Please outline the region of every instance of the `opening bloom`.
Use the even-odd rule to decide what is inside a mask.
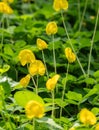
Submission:
[[[32,100],[27,103],[25,108],[26,116],[30,119],[34,118],[34,117],[38,118],[42,118],[44,115],[44,110],[45,112],[44,105],[36,101]]]
[[[68,9],[68,1],[66,0],[54,0],[53,7],[55,11],[60,11],[61,9],[66,10]]]
[[[30,74],[27,75],[20,80],[20,84],[24,87],[27,87],[28,83],[29,85],[30,79]]]
[[[42,76],[43,75],[45,74],[45,70],[46,70],[44,65],[42,61],[38,60],[35,60],[34,62],[30,64],[29,69],[29,73],[33,76],[38,74]]]
[[[73,63],[76,59],[76,55],[72,52],[71,48],[67,47],[66,49],[65,47],[65,55],[69,63]]]
[[[80,121],[86,125],[94,125],[96,122],[96,118],[94,114],[90,111],[87,109],[85,108],[81,110],[80,113]]]
[[[43,40],[39,38],[37,40],[37,46],[39,50],[42,50],[47,48],[48,47],[47,43]]]
[[[51,78],[48,79],[46,83],[46,85],[47,89],[52,91],[55,87],[60,76],[60,75],[57,74]]]
[[[57,33],[58,29],[56,22],[52,21],[53,22],[49,22],[46,27],[46,32],[48,35],[55,34]]]
[[[23,50],[21,50],[18,56],[22,66],[27,65],[25,64],[30,63],[34,62],[35,58],[35,56],[31,50],[25,49]]]
[[[15,1],[13,0],[3,0],[3,2],[13,3]]]
[[[8,14],[12,14],[13,12],[13,11],[9,5],[5,2],[0,2],[0,12],[3,13]]]

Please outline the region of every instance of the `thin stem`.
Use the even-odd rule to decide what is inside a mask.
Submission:
[[[85,14],[87,8],[88,0],[86,0],[85,3],[84,9],[82,14],[81,21],[79,27],[79,32],[81,29],[84,18]]]
[[[95,0],[91,0],[91,5],[93,8],[94,1]]]
[[[88,76],[89,78],[90,68],[91,58],[92,52],[94,41],[94,39],[97,27],[99,14],[99,9],[98,7],[98,12],[97,13],[95,25],[93,35],[91,42],[90,52],[89,55],[88,68]]]
[[[38,86],[38,79],[39,75],[37,75],[36,85]]]
[[[8,15],[5,15],[6,19],[7,28],[8,28],[10,24],[9,23]]]
[[[78,0],[78,13],[79,25],[80,25],[81,14],[80,7],[80,0]]]
[[[55,52],[55,48],[54,39],[54,35],[52,35],[53,47],[53,61],[54,65],[55,73],[57,73],[56,66],[56,61]]]
[[[49,76],[46,64],[45,59],[44,53],[42,49],[42,56],[44,64],[45,65],[47,78],[49,78]]]
[[[35,130],[35,118],[33,118],[33,130]]]
[[[37,95],[38,93],[38,86],[37,86],[33,77],[32,75],[31,78],[35,87],[35,91]]]
[[[68,63],[66,73],[66,77],[65,82],[63,87],[62,98],[62,102],[64,99],[65,91],[66,87],[68,74],[69,68],[69,61]],[[61,105],[60,112],[60,118],[62,115],[62,107]]]
[[[69,41],[71,47],[76,56],[78,63],[82,71],[82,72],[86,78],[86,74],[82,66],[82,64],[81,64],[79,59],[73,46],[70,38],[68,33],[64,19],[63,12],[61,10],[61,15],[63,23],[63,24],[65,31],[66,34]]]
[[[54,118],[54,111],[55,105],[54,101],[55,95],[54,94],[54,90],[51,92],[52,96],[52,118]]]
[[[37,85],[36,83],[33,76],[31,74],[31,78],[33,83],[35,87],[35,91],[37,95],[38,93],[38,75],[37,78]],[[29,68],[29,64],[27,64],[27,70]]]

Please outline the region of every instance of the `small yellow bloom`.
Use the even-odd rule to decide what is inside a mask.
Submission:
[[[46,85],[47,89],[52,91],[55,87],[60,76],[60,75],[57,74],[51,78],[47,80]]]
[[[99,130],[99,124],[97,124],[95,128],[95,130]]]
[[[24,87],[27,87],[28,83],[29,85],[30,79],[30,74],[27,75],[20,80],[20,84]]]
[[[72,52],[71,48],[67,47],[65,50],[65,55],[69,63],[73,63],[76,59],[76,55]]]
[[[49,22],[46,27],[46,32],[48,35],[55,34],[57,33],[58,29],[56,22],[52,21],[53,22]]]
[[[21,50],[18,56],[22,66],[27,65],[25,64],[30,63],[34,62],[35,58],[35,57],[32,51],[27,49],[23,49],[25,50]]]
[[[76,130],[74,129],[76,128],[72,127],[68,130]]]
[[[37,40],[37,46],[39,50],[42,50],[47,48],[48,47],[47,43],[43,40],[39,38]]]
[[[92,112],[85,108],[83,108],[80,112],[80,121],[86,125],[90,124],[88,125],[94,125],[96,122],[96,118],[94,114]]]
[[[55,11],[60,11],[61,9],[66,10],[68,9],[68,1],[66,0],[54,0],[53,7]]]
[[[30,64],[29,69],[29,73],[33,76],[38,74],[42,76],[43,75],[45,74],[45,67],[42,61],[38,60],[35,60],[34,62]]]
[[[3,13],[8,14],[12,14],[13,12],[13,11],[9,5],[5,2],[0,2],[0,12]]]
[[[95,19],[95,16],[90,16],[90,19],[93,20]]]
[[[13,0],[1,0],[4,2],[13,3],[15,1]]]
[[[44,110],[45,112],[43,104],[40,103],[36,101],[32,100],[30,101],[26,104],[25,111],[26,111],[26,115],[29,119],[36,118],[34,117],[38,118],[42,118],[44,115]]]

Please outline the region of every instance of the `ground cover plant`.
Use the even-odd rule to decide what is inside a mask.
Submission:
[[[0,3],[0,130],[99,130],[99,43],[99,0],[40,0],[1,0]]]

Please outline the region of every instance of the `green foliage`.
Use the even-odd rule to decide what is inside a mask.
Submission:
[[[68,0],[69,6],[67,11],[58,12],[53,9],[53,0],[29,0],[29,2],[24,2],[24,0],[14,0],[14,2],[9,4],[14,11],[13,15],[8,15],[0,12],[0,78],[0,130],[32,130],[35,124],[35,130],[68,130],[73,127],[77,130],[95,130],[96,125],[99,123],[99,43],[99,17],[96,26],[96,22],[98,16],[96,16],[99,9],[99,0],[92,0],[86,1],[80,0],[76,1],[72,0]],[[19,52],[24,49],[29,49],[34,53],[37,60],[41,60],[46,65],[48,72],[48,77],[46,74],[43,76],[32,76],[27,88],[23,88],[19,81],[30,72],[28,72],[29,63],[25,66],[21,66],[18,56]],[[24,109],[29,100],[34,100],[44,104],[45,108],[45,114],[43,118],[39,119],[35,118],[35,123],[31,120],[26,117]],[[79,118],[79,113],[82,108],[86,108],[93,112],[97,119],[97,123],[92,126],[85,126],[80,122]],[[46,85],[47,80],[51,77],[57,73],[61,76],[60,77],[52,96],[52,92],[47,90]],[[51,36],[46,34],[46,26],[49,21],[56,21],[58,28],[58,32],[54,36],[54,40],[52,34]],[[75,54],[77,55],[76,60],[74,63],[69,64],[69,69],[68,66],[68,61],[65,55],[65,51],[64,51],[66,47],[70,47]],[[48,48],[42,51],[37,48],[37,38],[41,38],[48,44]],[[54,64],[56,58],[56,73],[55,70]],[[89,55],[90,55],[90,63],[88,63]],[[90,54],[90,50],[92,46],[91,56]],[[38,95],[34,93],[38,90]],[[63,13],[63,18],[61,17],[61,13]],[[53,53],[56,53],[54,58]],[[65,22],[66,27],[63,26]],[[89,72],[87,71],[89,66]],[[83,67],[84,73],[82,70]],[[54,113],[54,116],[51,114]],[[37,88],[35,87],[37,84]],[[79,61],[81,64],[80,66]]]
[[[41,97],[30,91],[24,90],[26,91],[19,91],[15,93],[14,98],[16,100],[17,104],[23,107],[25,107],[27,103],[31,100],[34,100],[39,102],[43,104],[44,104],[43,99]]]

